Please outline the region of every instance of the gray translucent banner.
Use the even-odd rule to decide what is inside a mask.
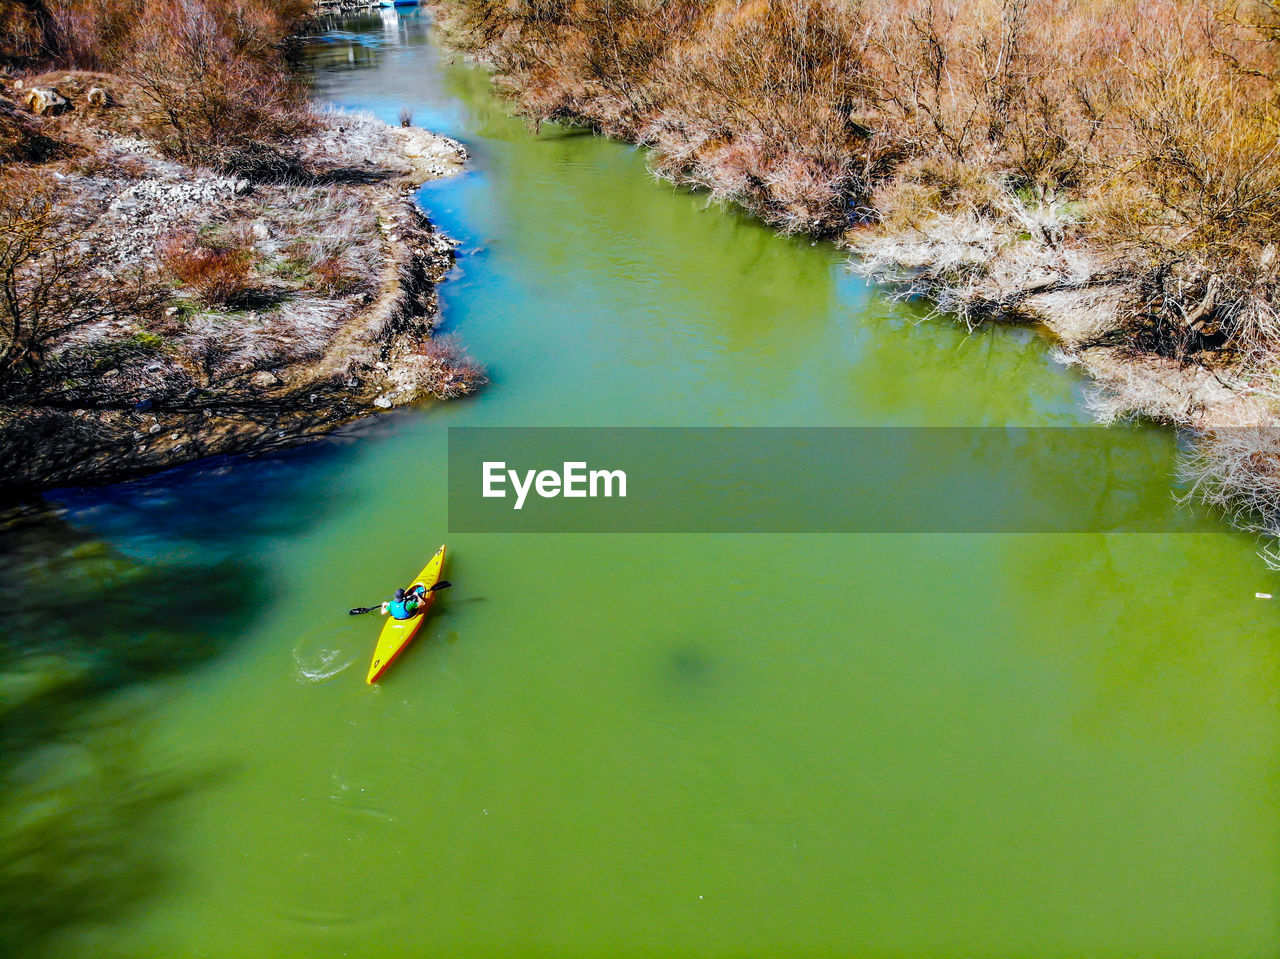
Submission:
[[[1143,428],[542,428],[450,427],[449,432],[449,528],[451,532],[787,532],[810,533],[853,532],[1221,532],[1220,523],[1174,503],[1175,444],[1169,433]]]

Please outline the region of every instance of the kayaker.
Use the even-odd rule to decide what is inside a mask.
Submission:
[[[381,612],[385,615],[389,614],[396,620],[407,620],[417,614],[426,593],[425,587],[417,584],[409,594],[402,588],[397,588],[393,600],[383,603]]]

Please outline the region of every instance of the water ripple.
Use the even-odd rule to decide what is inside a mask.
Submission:
[[[357,655],[353,652],[338,649],[312,648],[305,642],[293,650],[295,666],[294,677],[300,684],[312,684],[325,682],[348,668],[356,661]]]

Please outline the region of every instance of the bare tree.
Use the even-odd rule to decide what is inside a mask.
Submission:
[[[0,182],[0,378],[8,379],[20,370],[36,370],[51,350],[75,331],[103,321],[146,314],[162,303],[164,291],[142,274],[101,276],[81,231],[71,225],[58,206],[57,190],[46,180],[29,174],[9,173]]]
[[[125,72],[156,107],[170,133],[162,144],[168,152],[188,162],[220,162],[231,152],[259,142],[281,142],[310,128],[313,120],[296,83],[268,56],[269,41],[233,17],[220,17],[217,7],[200,0],[173,0],[163,7],[164,17],[134,39],[133,50],[124,65]]]

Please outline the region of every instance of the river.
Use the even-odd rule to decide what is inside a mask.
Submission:
[[[442,51],[421,11],[348,17],[307,48],[317,102],[413,122],[461,140],[473,156],[464,175],[427,184],[419,202],[460,245],[457,269],[440,290],[447,330],[489,367],[492,385],[468,400],[394,413],[292,454],[200,465],[123,486],[61,494],[69,519],[139,562],[223,561],[254,585],[253,603],[212,637],[216,655],[126,687],[93,708],[130,725],[128,783],[175,783],[142,813],[88,816],[84,846],[148,850],[128,876],[89,856],[47,867],[77,870],[82,897],[125,882],[128,901],[60,925],[31,952],[102,957],[528,956],[1169,957],[1265,957],[1280,950],[1280,662],[1273,606],[1252,597],[1270,585],[1250,539],[1230,533],[949,535],[446,535],[445,428],[459,425],[916,426],[1086,425],[1082,381],[1051,362],[1047,341],[1032,329],[963,330],[856,279],[834,246],[773,235],[753,220],[651,178],[642,151],[558,126],[532,133],[492,92],[485,72]],[[376,689],[363,682],[378,623],[344,614],[410,576],[447,537],[451,582],[421,636]],[[1153,512],[1168,507],[1175,439],[1157,429],[1113,429],[1117,457],[1146,457],[1154,465],[1132,495]]]

